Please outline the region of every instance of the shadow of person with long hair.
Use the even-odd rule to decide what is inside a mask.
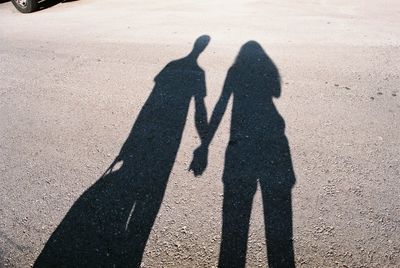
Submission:
[[[197,176],[205,169],[209,145],[220,123],[231,95],[233,102],[231,119],[230,138],[226,151],[223,178],[224,189],[222,238],[220,252],[219,267],[245,267],[249,225],[253,199],[259,182],[262,193],[268,261],[269,267],[294,267],[294,255],[292,239],[292,219],[291,190],[295,182],[295,175],[293,170],[288,141],[285,135],[285,126],[284,121],[273,103],[273,98],[278,98],[281,92],[280,81],[280,76],[277,68],[258,43],[254,41],[250,41],[242,46],[234,64],[229,69],[221,95],[212,114],[207,133],[203,138],[200,147],[195,150],[191,168]]]
[[[200,134],[204,132],[207,121],[206,109],[204,103],[206,92],[204,72],[197,63],[197,59],[211,39],[207,36],[201,36],[196,41],[190,54],[183,58],[169,63],[155,78],[155,86],[140,112],[119,154],[104,175],[76,201],[60,224],[51,236],[36,261],[34,267],[140,267],[146,243],[162,202],[168,179],[176,158],[188,112],[190,101],[194,97],[196,110],[195,115],[196,127]]]

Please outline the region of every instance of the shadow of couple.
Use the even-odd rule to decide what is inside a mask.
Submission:
[[[229,69],[221,95],[208,122],[204,99],[206,95],[205,74],[196,61],[211,39],[207,36],[201,36],[196,41],[192,50],[186,57],[168,63],[155,78],[155,86],[140,112],[119,154],[103,176],[80,196],[51,236],[36,261],[34,267],[139,267],[149,235],[161,205],[169,177],[175,161],[192,98],[195,102],[195,125],[201,139],[201,145],[195,150],[190,168],[197,175],[201,175],[207,166],[208,148],[227,108],[229,98],[233,99],[229,142],[226,151],[223,178],[224,187],[222,237],[220,250],[219,267],[245,267],[250,217],[254,195],[259,183],[262,194],[268,262],[270,267],[295,267],[292,237],[292,213],[291,190],[295,182],[289,146],[284,131],[284,122],[273,102],[273,98],[278,98],[281,92],[279,71],[258,42],[250,41],[242,46],[233,65]]]

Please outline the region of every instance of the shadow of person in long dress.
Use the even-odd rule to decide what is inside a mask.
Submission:
[[[139,267],[141,262],[146,243],[163,199],[169,176],[174,164],[188,112],[190,101],[194,97],[196,110],[195,115],[196,127],[200,134],[204,132],[207,121],[206,109],[204,103],[206,92],[204,71],[197,65],[197,60],[200,54],[206,47],[209,41],[209,36],[201,36],[196,41],[190,54],[183,58],[169,63],[155,78],[155,86],[140,112],[127,139],[115,160],[110,167],[100,179],[80,196],[51,236],[35,263],[34,267]]]
[[[245,267],[250,217],[253,199],[259,182],[262,194],[268,261],[269,267],[294,267],[294,254],[292,240],[292,219],[291,190],[295,182],[295,177],[292,164],[288,142],[284,132],[285,126],[284,121],[273,103],[273,98],[278,98],[281,92],[280,77],[277,68],[258,43],[254,41],[250,41],[242,46],[235,62],[228,72],[222,92],[211,117],[207,134],[203,138],[201,146],[195,152],[191,168],[197,176],[206,168],[208,147],[220,123],[230,98],[233,97],[230,134],[230,138],[226,151],[223,178],[224,189],[222,238],[220,252],[219,267]]]

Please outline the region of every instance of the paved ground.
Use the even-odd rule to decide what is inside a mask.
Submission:
[[[275,258],[290,264],[292,243],[296,265],[300,267],[398,267],[400,263],[400,87],[400,4],[397,0],[309,1],[180,1],[84,0],[59,4],[32,14],[19,14],[9,1],[0,5],[0,267],[48,266],[82,258],[111,268],[113,264],[139,263],[146,240],[149,234],[141,263],[143,267],[210,267],[218,265],[223,214],[246,225],[245,215],[251,208],[241,205],[240,197],[251,197],[245,179],[257,178],[262,185],[262,175],[284,171],[296,182],[292,189],[292,214],[286,205],[290,194],[290,183],[283,182],[285,189],[273,190],[280,182],[265,181],[279,201],[272,208],[270,201],[263,204],[274,212],[266,215],[270,262]],[[194,150],[201,143],[196,128],[195,110],[206,91],[205,105],[209,119],[224,88],[233,94],[209,147],[207,168],[201,176],[196,177],[188,171]],[[246,263],[248,267],[267,266],[267,256],[261,188],[259,185],[252,206]],[[245,229],[233,223],[225,236],[229,258],[243,257],[239,249]],[[267,93],[265,115],[247,116],[264,102],[262,78],[280,88],[280,94]],[[236,191],[225,193],[226,203],[230,194],[235,201],[230,209],[222,210],[224,195],[223,172],[225,181],[241,174]],[[190,53],[194,42],[200,35],[210,35],[210,42],[198,59]],[[181,85],[198,88],[198,81],[207,87],[200,93],[187,93]],[[272,61],[267,61],[263,51],[248,53],[248,44],[260,45]],[[116,157],[122,162],[114,170],[102,176]],[[257,95],[240,94],[250,83]],[[227,73],[239,52],[239,59],[227,78]],[[232,123],[255,120],[255,126]],[[276,145],[267,148],[261,137]],[[285,165],[258,165],[263,161]],[[252,135],[236,138],[246,131]],[[166,66],[169,61],[185,58]],[[266,66],[266,77],[260,70]],[[289,230],[293,221],[293,236]]]

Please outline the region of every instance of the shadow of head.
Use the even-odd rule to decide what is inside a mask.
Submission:
[[[196,58],[203,52],[208,45],[210,41],[211,37],[207,35],[203,35],[199,37],[198,37],[195,42],[191,53],[193,57],[194,56]]]
[[[231,71],[236,77],[240,77],[242,84],[241,91],[258,90],[267,91],[271,97],[279,98],[281,93],[280,82],[280,77],[278,69],[272,60],[267,54],[258,42],[252,40],[247,42],[241,47],[233,65]]]

